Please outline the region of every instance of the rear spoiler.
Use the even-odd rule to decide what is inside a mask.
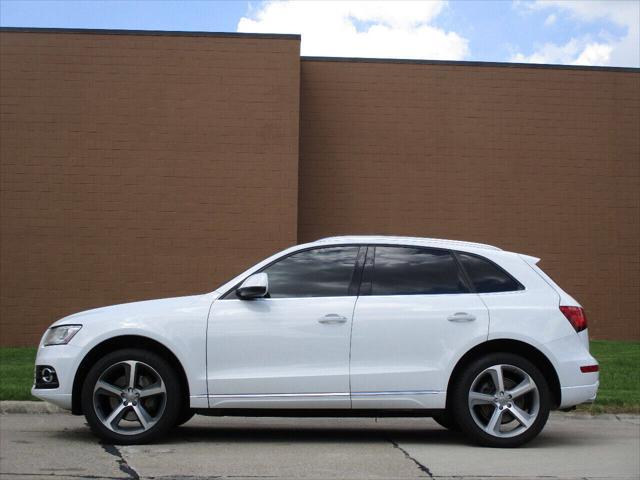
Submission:
[[[540,258],[535,257],[527,255],[521,254],[519,254],[521,258],[522,258],[528,263],[532,265],[536,265],[540,260]]]

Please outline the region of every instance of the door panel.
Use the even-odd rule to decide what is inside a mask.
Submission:
[[[365,263],[361,293],[354,314],[351,357],[351,388],[353,408],[443,408],[446,400],[446,390],[450,365],[461,352],[487,338],[489,325],[488,311],[478,294],[472,293],[455,257],[447,250],[397,246],[369,247]]]
[[[349,408],[349,345],[352,316],[356,297],[346,297],[256,299],[252,301],[236,300],[222,300],[214,303],[210,317],[207,352],[210,407],[250,407],[315,408],[321,406],[329,408]]]
[[[213,305],[209,320],[207,351],[209,401],[210,407],[307,408],[349,408],[349,346],[353,312],[365,250],[356,245],[344,245],[305,249],[284,256],[261,270],[268,276],[268,297],[249,301],[237,299],[233,290]]]
[[[449,367],[455,358],[469,347],[487,339],[489,324],[488,310],[477,294],[390,296],[365,296],[358,299],[354,315],[351,358],[352,408],[444,408]],[[475,317],[474,321],[453,321],[455,314],[464,312]]]

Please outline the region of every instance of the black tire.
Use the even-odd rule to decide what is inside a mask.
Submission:
[[[452,411],[460,428],[472,441],[483,446],[509,448],[517,447],[528,442],[538,435],[546,423],[549,414],[551,401],[548,383],[538,368],[525,358],[509,353],[493,353],[479,358],[468,365],[454,383],[452,391]],[[520,405],[516,405],[516,400],[508,400],[506,396],[502,396],[494,403],[483,403],[470,408],[469,395],[473,385],[475,393],[479,385],[491,384],[482,373],[497,365],[505,366],[499,369],[504,374],[505,394],[519,382],[518,373],[526,373],[535,383],[536,389],[517,398]],[[530,417],[526,423],[520,422],[510,412],[512,406],[518,406],[530,413]],[[490,435],[490,423],[495,413],[500,421],[496,422],[498,433]],[[516,424],[512,431],[501,432],[502,427],[508,427]],[[487,421],[484,430],[477,422],[483,423],[482,413]],[[487,396],[494,397],[500,393],[488,391]],[[509,437],[499,435],[514,435]]]
[[[181,412],[175,425],[177,427],[182,425],[186,423],[194,417],[196,413],[195,410],[193,410],[189,408],[183,408],[182,412]]]
[[[83,384],[81,400],[82,408],[91,430],[102,439],[110,443],[123,445],[151,443],[166,434],[177,422],[181,412],[182,401],[181,394],[181,386],[178,375],[173,367],[160,356],[147,350],[126,348],[109,353],[96,362],[87,375]],[[114,393],[105,394],[104,390],[100,389],[100,395],[94,402],[94,390],[99,379],[105,380],[107,374],[118,378],[112,382],[106,382],[118,389],[126,389],[126,365],[128,361],[136,365],[132,370],[141,374],[134,373],[132,377],[137,389],[132,394],[143,392],[141,384],[146,378],[144,374],[155,381],[158,375],[164,386],[164,392],[155,395],[155,397],[128,399],[120,398]],[[125,417],[139,418],[133,408],[139,404],[137,412],[143,406],[145,414],[152,410],[149,405],[150,401],[154,402],[156,414],[145,428],[141,420],[129,420]],[[124,412],[124,417],[116,422],[117,432],[107,427],[106,417],[117,409]],[[123,421],[138,427],[126,429],[119,426]],[[125,367],[122,374],[117,370],[121,365]]]
[[[449,411],[446,410],[442,412],[432,416],[433,420],[445,429],[456,432],[460,432],[460,427],[454,418]]]

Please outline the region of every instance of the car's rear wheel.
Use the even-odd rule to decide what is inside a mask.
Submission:
[[[482,445],[494,447],[517,447],[533,439],[543,428],[548,418],[550,407],[550,395],[548,385],[544,377],[536,366],[526,359],[510,353],[494,353],[478,359],[470,364],[455,382],[453,393],[453,405],[456,420],[460,427],[472,440]]]
[[[179,379],[173,367],[161,357],[152,352],[136,349],[123,349],[106,355],[95,364],[88,373],[82,388],[82,407],[90,427],[99,436],[110,443],[126,444],[148,443],[163,435],[177,422],[181,411],[181,396]]]

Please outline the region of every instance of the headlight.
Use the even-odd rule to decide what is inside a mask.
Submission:
[[[63,345],[68,343],[82,327],[81,325],[61,325],[49,329],[45,337],[44,342],[44,346],[55,345]]]

